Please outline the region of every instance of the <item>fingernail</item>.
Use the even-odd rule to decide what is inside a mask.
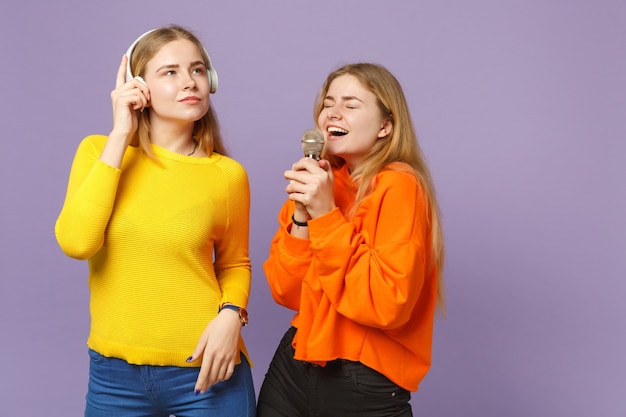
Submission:
[[[200,390],[196,390],[195,393],[196,397],[197,396],[200,394]]]
[[[187,358],[186,361],[188,363],[192,361],[193,356],[191,356]]]

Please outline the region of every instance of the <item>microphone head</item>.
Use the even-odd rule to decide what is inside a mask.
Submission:
[[[320,130],[316,129],[310,129],[305,131],[302,137],[301,143],[302,147],[305,157],[310,157],[314,159],[319,160],[322,151],[324,146],[324,135]]]

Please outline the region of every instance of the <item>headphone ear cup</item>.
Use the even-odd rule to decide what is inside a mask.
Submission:
[[[209,68],[209,72],[210,89],[210,93],[213,94],[217,91],[218,85],[218,78],[217,73],[213,67],[211,65],[211,68]]]
[[[208,69],[208,75],[210,83],[210,93],[213,94],[217,91],[218,85],[218,76],[216,71],[211,61],[210,55],[209,55],[207,50],[203,47],[205,53],[207,58],[209,68]]]

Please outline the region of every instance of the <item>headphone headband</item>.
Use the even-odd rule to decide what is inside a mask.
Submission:
[[[151,29],[139,36],[130,46],[126,52],[127,59],[127,63],[126,80],[127,82],[133,79],[134,77],[131,70],[131,56],[136,46],[139,42],[143,38],[150,33],[157,29]],[[218,79],[216,70],[214,68],[207,50],[202,46],[207,58],[208,62],[208,66],[207,70],[210,83],[210,94],[216,93],[218,85]]]

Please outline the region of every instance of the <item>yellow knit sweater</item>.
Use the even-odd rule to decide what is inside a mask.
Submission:
[[[69,256],[79,259],[88,259],[91,324],[88,346],[102,355],[120,358],[134,364],[185,366],[200,366],[186,363],[207,324],[217,315],[219,305],[226,302],[245,307],[248,301],[251,272],[248,250],[250,196],[248,179],[244,168],[233,159],[215,154],[208,158],[198,158],[182,155],[151,145],[157,161],[149,158],[137,148],[128,147],[120,170],[98,160],[106,141],[106,136],[93,135],[85,138],[79,146],[72,166],[65,203],[55,225],[56,237],[63,251]],[[240,349],[247,355],[244,343],[240,340]]]

